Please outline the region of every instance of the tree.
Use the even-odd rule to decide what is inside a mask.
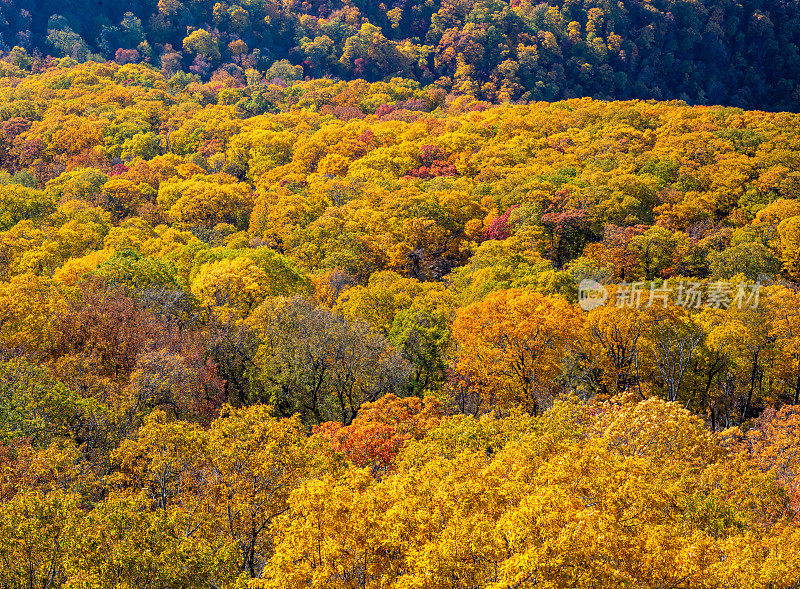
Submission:
[[[29,273],[25,273],[13,277],[10,281],[0,284],[0,315],[3,319],[0,329],[0,340],[7,349],[20,348],[32,357],[35,357],[51,346],[58,333],[56,318],[64,307],[63,297],[58,291],[58,284],[49,279],[41,278]]]
[[[589,376],[591,383],[597,390],[601,399],[640,390],[641,379],[640,368],[642,361],[642,341],[645,329],[642,316],[638,309],[620,308],[609,306],[601,306],[590,311],[586,320],[585,352],[589,365]]]
[[[778,411],[772,408],[767,408],[754,423],[754,426],[738,439],[734,438],[733,449],[743,452],[762,470],[773,473],[776,479],[790,494],[794,511],[800,510],[800,451],[795,440],[800,426],[800,416],[796,405],[787,405]]]
[[[379,477],[393,470],[396,458],[406,444],[411,440],[420,440],[433,428],[437,426],[442,417],[442,407],[439,401],[431,397],[421,399],[414,397],[400,398],[393,394],[387,394],[376,401],[362,405],[358,415],[350,425],[344,426],[338,422],[326,422],[317,428],[316,434],[329,438],[333,444],[333,449],[343,454],[349,462],[359,468],[370,467],[373,475]]]
[[[143,414],[156,408],[168,409],[176,418],[204,422],[217,412],[222,404],[222,391],[223,385],[212,362],[198,362],[191,357],[172,353],[165,347],[158,350],[140,355],[127,387],[131,397],[132,411]]]
[[[225,259],[211,263],[201,268],[191,286],[192,293],[201,304],[213,310],[221,319],[237,317],[245,318],[268,296],[272,293],[273,288],[266,272],[250,258],[244,256],[239,258]]]
[[[162,142],[160,136],[152,132],[139,133],[130,138],[125,140],[122,146],[121,156],[126,162],[138,157],[148,161],[158,155],[162,152]]]
[[[44,587],[59,586],[66,580],[65,565],[69,559],[66,544],[73,532],[73,526],[80,523],[83,514],[79,508],[80,497],[76,494],[57,490],[46,493],[32,489],[23,491],[10,500],[0,503],[0,581],[6,587],[40,586]]]
[[[558,390],[558,378],[561,372],[561,362],[578,340],[583,320],[578,310],[565,301],[546,297],[535,292],[512,289],[493,292],[482,301],[474,303],[458,311],[452,328],[459,355],[458,369],[475,376],[484,388],[482,393],[488,409],[507,410],[516,405],[536,415],[544,410]]]
[[[565,271],[556,271],[551,264],[526,245],[523,251],[519,251],[512,247],[509,240],[502,242],[488,240],[476,248],[468,264],[456,269],[449,275],[455,291],[463,303],[471,303],[481,299],[494,290],[521,288],[531,289],[548,296],[560,296],[570,299],[574,299],[576,292],[574,278]]]
[[[591,237],[590,224],[586,210],[571,209],[563,212],[548,212],[542,216],[542,224],[548,231],[550,235],[550,246],[548,254],[557,268],[561,268],[565,262],[576,256]]]
[[[36,367],[21,359],[16,359],[0,364],[0,443],[6,443],[17,438],[26,438],[36,447],[45,447],[55,440],[66,438],[82,443],[92,435],[93,431],[108,415],[108,408],[94,399],[83,397],[53,379],[44,369]]]
[[[9,186],[0,186],[0,200],[2,213],[0,213],[0,230],[4,231],[11,228],[20,221],[28,219],[37,221],[56,211],[54,200],[48,194],[38,190],[17,185]]]
[[[771,250],[761,243],[753,242],[746,242],[728,248],[721,252],[710,252],[709,256],[710,268],[713,276],[722,279],[728,279],[741,274],[751,281],[759,280],[763,277],[771,277],[777,275],[780,269],[780,263]]]
[[[447,352],[450,344],[450,328],[451,312],[445,305],[426,299],[418,298],[410,308],[398,312],[394,319],[388,338],[401,352],[406,360],[414,367],[410,381],[411,389],[416,395],[423,395],[426,390],[435,389],[445,380]]]
[[[800,280],[800,216],[794,216],[781,221],[777,228],[781,243],[783,267],[787,275],[794,280]]]
[[[264,578],[253,582],[253,587],[270,588],[333,587],[356,589],[368,586],[368,579],[381,579],[394,580],[399,574],[400,559],[390,550],[386,550],[384,540],[373,534],[382,524],[381,514],[392,505],[387,497],[379,495],[370,487],[371,477],[362,471],[350,471],[339,482],[329,476],[306,482],[290,496],[291,512],[278,522],[275,554],[264,570]]]
[[[161,338],[166,338],[169,334],[152,313],[145,309],[140,301],[128,295],[121,289],[108,290],[95,282],[88,282],[81,285],[78,297],[57,314],[54,322],[58,335],[52,338],[49,349],[54,358],[70,357],[74,359],[83,358],[93,367],[93,374],[79,375],[85,381],[82,386],[86,387],[91,378],[108,378],[125,381],[134,369],[138,356]]]
[[[336,419],[347,425],[354,419],[362,404],[377,399],[388,392],[399,392],[410,370],[409,366],[388,344],[384,337],[372,331],[366,324],[349,322],[338,315],[301,297],[276,297],[267,299],[252,313],[247,322],[259,335],[261,342],[255,361],[254,376],[261,384],[265,400],[271,402],[282,416],[299,413],[305,422],[316,424]]]
[[[653,362],[664,388],[666,400],[672,402],[679,401],[682,386],[687,374],[694,365],[696,352],[705,338],[704,330],[689,314],[686,310],[678,307],[662,308],[653,306],[649,310],[647,337],[651,345],[650,351],[653,357]]]
[[[246,227],[253,205],[251,190],[248,184],[235,182],[233,178],[227,177],[220,178],[221,182],[217,182],[210,178],[206,179],[195,177],[190,180],[165,183],[159,187],[157,201],[159,206],[172,221],[188,227],[211,229],[218,223],[229,223],[239,227]]]
[[[311,457],[299,417],[278,420],[270,416],[270,407],[258,405],[246,409],[234,410],[212,423],[208,436],[208,447],[215,476],[212,508],[218,526],[238,549],[237,574],[245,573],[255,577],[261,574],[262,568],[272,554],[274,529],[273,525],[277,517],[288,509],[289,496],[308,474]]]
[[[674,258],[679,245],[679,237],[674,233],[661,227],[654,226],[643,233],[632,238],[629,245],[629,249],[634,252],[638,259],[636,270],[637,277],[649,280],[667,275],[674,264]]]
[[[795,544],[791,514],[786,516],[787,498],[772,476],[762,472],[751,462],[726,454],[700,420],[677,405],[653,398],[635,404],[629,400],[585,406],[574,400],[561,400],[539,418],[450,417],[407,450],[395,471],[376,481],[363,470],[352,469],[338,478],[327,476],[306,482],[289,499],[289,511],[278,520],[275,553],[254,587],[366,587],[381,585],[535,587],[546,583],[555,587],[605,586],[622,580],[643,587],[722,587],[732,582],[758,585],[754,576],[764,574],[791,584],[798,574],[787,572],[794,555],[783,556],[774,537]]]
[[[141,501],[148,500],[150,510],[185,510],[198,514],[186,522],[190,527],[201,527],[203,515],[209,507],[209,487],[212,480],[209,461],[208,438],[205,430],[190,422],[169,420],[166,412],[157,409],[145,417],[140,427],[127,439],[111,452],[110,456],[114,470],[110,477],[111,485],[119,496],[134,497]]]
[[[216,40],[211,33],[203,29],[197,29],[183,39],[183,49],[194,53],[210,61],[214,61],[220,59],[220,54]]]
[[[800,306],[798,306],[798,293],[786,288],[772,289],[766,293],[765,302],[769,309],[770,321],[768,337],[774,340],[780,352],[781,367],[788,386],[786,401],[794,405],[800,404]]]
[[[101,189],[108,180],[108,176],[95,168],[86,168],[66,172],[47,182],[45,186],[45,191],[52,199],[71,200],[78,200],[97,203],[101,196]]]
[[[189,274],[190,285],[193,293],[203,305],[215,310],[223,317],[245,317],[268,296],[287,295],[310,292],[310,282],[291,260],[266,247],[236,249],[223,247],[217,247],[197,252],[193,258],[193,266]]]
[[[411,306],[414,299],[426,291],[432,292],[436,286],[426,283],[422,283],[412,278],[404,278],[392,271],[375,272],[370,276],[369,283],[365,286],[355,286],[345,291],[339,298],[336,305],[336,310],[344,316],[352,320],[361,320],[369,323],[375,330],[387,335],[398,312]]]
[[[737,308],[737,304],[725,309],[704,309],[699,319],[707,335],[707,344],[710,349],[726,357],[727,379],[721,383],[724,392],[730,397],[731,408],[740,421],[752,418],[756,405],[766,402],[771,402],[772,391],[763,387],[765,370],[775,349],[775,336],[769,333],[770,311],[765,305],[760,305],[756,308]]]
[[[376,79],[380,71],[378,67],[399,73],[405,71],[408,65],[402,54],[398,51],[396,44],[386,39],[379,28],[369,23],[364,23],[358,32],[345,41],[342,55],[339,61],[342,66],[352,72],[355,76]]]
[[[174,267],[159,259],[144,256],[129,249],[125,249],[105,260],[100,262],[92,275],[106,279],[111,287],[127,287],[133,290],[154,289],[174,289],[178,287]]]
[[[83,588],[139,587],[155,589],[169,582],[191,587],[213,577],[212,571],[221,564],[212,547],[202,540],[186,534],[187,514],[183,511],[149,511],[145,498],[112,496],[96,504],[66,540],[68,553],[65,569],[69,584]]]

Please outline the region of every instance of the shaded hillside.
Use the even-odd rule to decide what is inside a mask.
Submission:
[[[128,3],[87,1],[64,3],[15,0],[2,4],[2,40],[8,51],[18,45],[31,54],[126,62],[147,61],[171,74],[181,69],[207,78],[220,67],[245,83],[267,72],[268,77],[295,78],[329,76],[374,81],[400,76],[491,101],[520,100],[555,100],[572,97],[682,99],[690,103],[731,105],[746,108],[796,111],[800,106],[800,4],[783,0],[717,1],[593,2],[570,1],[535,4],[527,0],[397,1],[391,5],[360,0],[353,3],[250,0],[229,3],[208,1],[140,0]],[[11,59],[25,67],[39,67],[39,61],[17,53]]]

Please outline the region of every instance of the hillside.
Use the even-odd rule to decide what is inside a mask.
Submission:
[[[800,114],[650,100],[603,101],[587,98],[514,104],[400,76],[384,81],[309,79],[251,71],[245,84],[233,70],[203,78],[140,64],[48,58],[21,64],[17,50],[0,67],[0,587],[117,588],[560,588],[625,587],[790,588],[800,584],[800,445],[800,201]],[[197,10],[160,2],[161,12]]]
[[[176,86],[147,65],[79,64],[67,60],[41,74],[6,79],[0,100],[4,210],[0,235],[5,304],[0,340],[9,354],[51,366],[60,379],[98,381],[97,399],[119,411],[140,355],[155,347],[213,362],[224,384],[207,411],[224,402],[270,401],[288,416],[300,409],[306,421],[351,420],[359,405],[383,390],[447,390],[473,368],[455,366],[466,344],[450,324],[466,314],[488,312],[482,302],[490,293],[517,288],[537,291],[553,304],[578,306],[578,282],[588,278],[611,289],[639,280],[649,315],[655,312],[649,290],[703,287],[707,295],[727,284],[729,310],[705,307],[710,300],[671,301],[682,329],[699,330],[709,364],[685,358],[680,381],[670,383],[655,355],[637,368],[636,387],[682,403],[717,424],[747,421],[762,407],[797,399],[792,350],[794,334],[785,306],[800,275],[797,192],[800,188],[800,116],[723,108],[690,107],[681,103],[572,101],[495,106],[466,97],[446,98],[438,89],[403,80],[384,83],[318,81],[238,87],[233,79]],[[273,296],[309,295],[347,320],[338,329],[373,329],[376,359],[390,343],[406,355],[391,361],[383,383],[371,385],[334,411],[316,394],[312,405],[287,392],[297,385],[263,380],[251,371],[261,319],[247,322]],[[564,353],[575,366],[551,366],[545,390],[524,392],[523,406],[544,408],[559,391],[609,395],[631,385],[627,358],[611,370],[580,346]],[[758,321],[737,316],[734,295],[759,283],[773,295],[760,303]],[[126,327],[91,335],[99,301],[113,306]],[[731,346],[742,331],[726,333],[732,320],[760,341],[756,348]],[[224,347],[231,330],[257,338],[241,350]],[[608,305],[587,316],[621,313],[634,302],[611,298]],[[176,320],[178,344],[155,325]],[[591,340],[598,335],[581,320],[574,326]],[[127,331],[134,317],[143,331]]]
[[[736,3],[725,0],[697,1],[553,2],[537,4],[526,0],[397,1],[391,4],[369,2],[244,0],[238,4],[203,0],[139,0],[124,3],[83,0],[68,2],[10,0],[1,4],[0,34],[12,61],[21,67],[39,70],[47,55],[73,57],[79,61],[116,59],[120,63],[149,62],[169,75],[187,70],[206,79],[218,70],[250,83],[266,72],[267,78],[295,79],[329,77],[378,81],[398,76],[492,102],[550,100],[589,96],[604,99],[680,99],[693,104],[716,104],[776,111],[800,109],[800,7],[796,1],[758,0]]]

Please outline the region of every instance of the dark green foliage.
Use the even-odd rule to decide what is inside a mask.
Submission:
[[[114,59],[121,63],[142,61],[162,66],[168,77],[182,69],[207,78],[220,69],[244,83],[251,68],[266,73],[266,80],[329,76],[374,81],[399,76],[488,100],[554,100],[573,97],[678,99],[697,104],[723,104],[746,108],[797,111],[800,106],[800,6],[795,2],[752,0],[746,2],[663,0],[648,2],[601,3],[557,0],[537,4],[528,0],[472,0],[456,3],[438,1],[383,4],[361,1],[346,5],[334,0],[310,3],[249,1],[237,5],[204,0],[189,2],[145,0],[122,3],[83,0],[65,3],[12,0],[0,6],[0,33],[10,49],[7,61],[23,69],[46,67],[46,60],[30,57],[35,51],[79,59]],[[260,114],[270,106],[257,95],[237,105],[245,115]],[[742,138],[744,150],[753,138]]]

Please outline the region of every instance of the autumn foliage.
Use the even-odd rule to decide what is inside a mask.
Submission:
[[[620,85],[621,52],[635,81],[630,96],[647,95],[661,62],[648,62],[643,47],[697,39],[685,22],[700,11],[707,44],[742,27],[760,42],[735,49],[766,61],[791,22],[748,5],[735,25],[709,5],[612,7],[469,3],[396,6],[161,1],[98,23],[97,35],[87,41],[67,17],[50,19],[45,37],[69,59],[11,50],[0,66],[0,587],[372,588],[681,587],[786,589],[800,585],[800,417],[800,119],[799,115],[639,100],[532,102],[528,98],[568,96],[561,88],[583,75],[581,95]],[[702,90],[672,56],[684,90],[748,104],[756,94],[733,94],[710,77]],[[584,279],[609,298],[590,310],[578,290]],[[0,5],[8,23],[26,24],[16,2]],[[294,59],[263,66],[265,45]],[[631,39],[616,32],[628,18],[642,25]],[[773,104],[787,104],[793,87],[778,84]],[[360,79],[303,78],[310,72]],[[382,81],[386,66],[406,76]],[[99,49],[115,61],[89,59]]]

